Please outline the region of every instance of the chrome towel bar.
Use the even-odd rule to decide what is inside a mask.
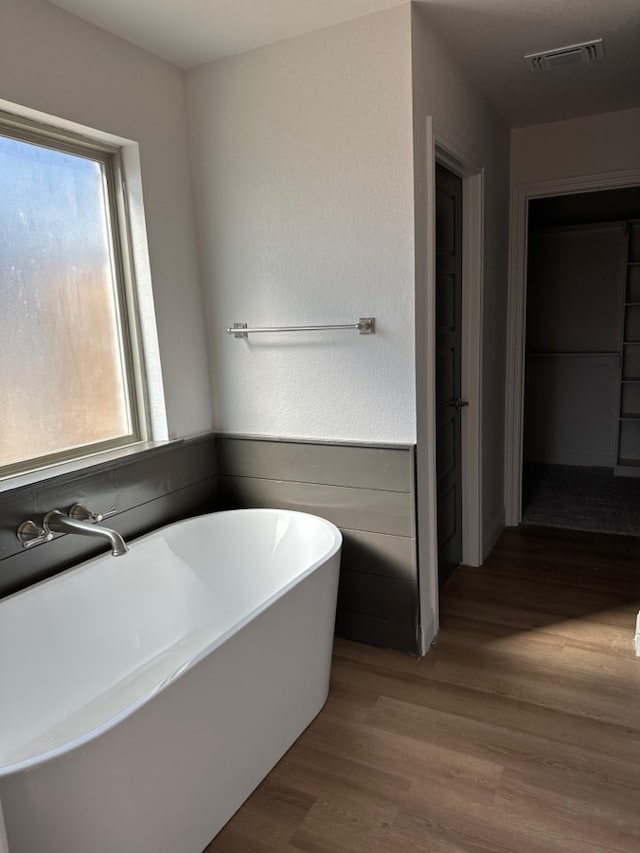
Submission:
[[[225,329],[227,333],[237,338],[247,338],[249,334],[259,333],[288,332],[322,331],[329,330],[357,330],[361,334],[375,334],[375,317],[364,317],[359,319],[357,323],[349,324],[313,325],[249,328],[246,323],[234,323],[233,327]]]

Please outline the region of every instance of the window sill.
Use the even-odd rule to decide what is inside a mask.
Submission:
[[[75,474],[96,473],[109,470],[119,466],[124,462],[131,461],[142,455],[157,454],[185,443],[187,438],[154,442],[139,442],[135,444],[90,455],[63,463],[58,463],[22,474],[11,475],[0,479],[0,495],[6,494],[16,490],[45,482],[54,482],[59,478],[65,478]]]

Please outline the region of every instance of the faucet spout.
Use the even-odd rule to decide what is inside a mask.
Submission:
[[[129,550],[122,536],[116,531],[103,526],[72,518],[57,510],[52,510],[46,514],[43,520],[43,526],[45,530],[60,533],[72,533],[105,539],[110,543],[112,556],[122,556]]]

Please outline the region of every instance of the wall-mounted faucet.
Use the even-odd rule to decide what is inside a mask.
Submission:
[[[91,512],[81,505],[75,504],[68,516],[56,509],[49,512],[44,516],[41,527],[31,520],[22,523],[18,528],[17,535],[25,548],[51,540],[54,533],[72,533],[104,539],[109,542],[113,556],[122,556],[129,550],[122,536],[115,530],[93,523],[93,520],[102,520],[104,515]],[[104,514],[112,514],[112,511]]]

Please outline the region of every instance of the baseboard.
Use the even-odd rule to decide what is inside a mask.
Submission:
[[[414,656],[419,656],[419,651],[417,647],[418,641],[415,624],[400,623],[370,615],[344,611],[338,609],[336,613],[335,634],[339,637],[349,640],[379,647],[405,652]]]
[[[505,527],[505,507],[503,506],[489,526],[485,529],[485,533],[483,541],[483,558],[486,559],[495,545]]]
[[[430,607],[425,617],[422,621],[420,628],[420,644],[419,655],[422,657],[428,652],[437,635],[436,626],[435,613]]]

